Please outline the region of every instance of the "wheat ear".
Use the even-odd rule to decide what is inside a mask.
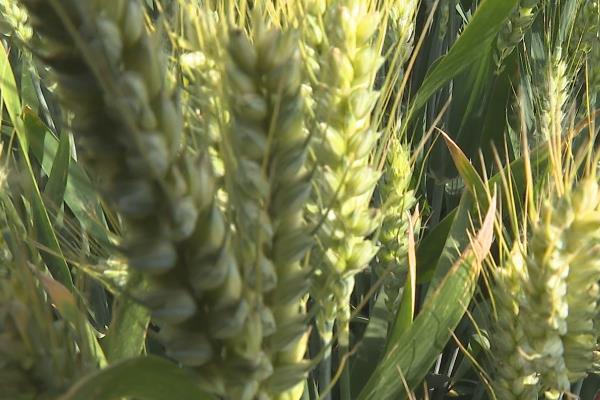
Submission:
[[[538,376],[522,347],[525,342],[525,338],[520,318],[519,304],[523,297],[522,283],[528,280],[524,257],[520,248],[516,245],[508,256],[503,266],[494,269],[494,287],[493,292],[496,310],[493,328],[490,337],[494,377],[492,385],[496,398],[510,400],[527,400],[536,398],[540,389]]]
[[[502,67],[504,62],[522,40],[526,32],[532,24],[535,18],[539,0],[520,0],[518,4],[500,32],[496,41],[496,45],[494,59],[499,71]]]
[[[325,341],[330,341],[334,322],[338,318],[338,341],[343,345],[349,344],[350,296],[354,286],[354,276],[365,268],[378,250],[377,245],[367,238],[380,223],[379,213],[368,206],[379,175],[369,164],[369,155],[379,136],[371,121],[371,113],[379,94],[372,89],[376,73],[381,64],[380,49],[374,38],[381,15],[364,2],[349,0],[325,2],[327,7],[315,7],[310,10],[324,13],[314,18],[322,23],[320,34],[321,44],[313,48],[318,65],[313,86],[313,93],[316,108],[314,152],[319,168],[315,181],[316,187],[312,212],[314,223],[319,225],[317,236],[318,248],[311,256],[311,263],[316,271],[312,294],[320,307],[316,318],[318,329]]]
[[[42,61],[51,68],[58,97],[73,114],[71,125],[84,161],[97,179],[104,195],[120,214],[123,224],[122,248],[132,273],[141,273],[149,282],[149,288],[137,296],[151,309],[153,319],[161,326],[160,337],[168,355],[186,366],[200,368],[210,365],[209,374],[198,374],[203,386],[214,393],[224,393],[229,372],[223,359],[224,347],[235,355],[236,336],[246,327],[249,307],[242,297],[241,275],[229,239],[229,228],[215,200],[215,180],[206,154],[194,155],[184,148],[182,115],[176,96],[169,90],[162,54],[145,26],[143,5],[133,0],[119,0],[114,2],[57,0],[52,1],[22,0],[28,9],[36,35],[31,46]]]
[[[377,275],[383,278],[383,286],[386,297],[386,305],[391,319],[398,307],[400,299],[400,293],[404,280],[407,263],[409,226],[410,222],[410,211],[416,203],[414,192],[409,189],[412,172],[409,149],[396,138],[392,138],[387,155],[387,162],[383,178],[380,182],[380,188],[379,192],[381,196],[383,219],[378,238],[380,242],[380,248],[376,261],[373,266]],[[414,234],[418,235],[418,226],[414,230]]]
[[[597,261],[598,244],[600,228],[600,195],[597,181],[586,177],[571,190],[544,203],[538,221],[534,223],[527,260],[527,273],[530,278],[524,284],[524,294],[520,306],[520,317],[525,337],[524,351],[530,358],[534,366],[541,374],[541,384],[549,398],[557,398],[561,392],[569,391],[570,383],[585,376],[597,361],[597,328],[594,324],[598,309],[597,295],[599,290],[597,282],[600,278],[600,267]]]
[[[227,135],[227,146],[232,153],[225,157],[227,185],[234,214],[236,248],[243,272],[245,293],[258,329],[249,337],[248,362],[265,359],[268,370],[259,380],[256,397],[264,398],[299,399],[304,389],[303,380],[307,371],[302,361],[306,348],[307,322],[305,312],[305,303],[309,285],[308,270],[300,263],[311,243],[304,221],[303,209],[310,194],[310,177],[305,168],[308,133],[304,126],[304,103],[300,95],[301,79],[297,36],[292,32],[284,33],[267,27],[264,23],[255,21],[251,37],[237,30],[230,35],[229,58],[227,69],[231,115],[231,125]]]

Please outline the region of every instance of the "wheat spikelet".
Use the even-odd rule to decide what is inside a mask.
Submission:
[[[416,18],[419,4],[419,0],[396,0],[390,4],[390,8],[388,16],[388,21],[386,35],[386,41],[393,47],[398,49],[398,59],[394,62],[400,65],[407,61],[412,51],[414,39],[415,31]],[[402,81],[402,77],[398,77],[398,81]]]
[[[571,383],[586,376],[598,359],[597,347],[598,327],[594,324],[598,311],[598,301],[600,270],[597,260],[600,220],[600,196],[597,182],[590,178],[585,178],[567,193],[545,202],[540,212],[540,219],[534,224],[527,261],[527,271],[530,278],[524,284],[524,294],[520,306],[520,317],[525,339],[523,349],[541,375],[541,382],[547,396],[555,398],[562,392],[568,391]]]
[[[540,60],[536,60],[531,64],[533,71],[533,80],[534,84],[533,91],[533,105],[535,109],[536,128],[533,134],[533,146],[548,141],[556,147],[562,135],[565,112],[565,108],[568,98],[569,80],[567,74],[567,67],[565,61],[562,59],[560,49],[557,49],[554,54],[544,55]],[[559,159],[555,155],[554,160]]]
[[[326,45],[326,33],[324,25],[324,15],[328,4],[328,0],[304,0],[302,3],[304,10],[304,14],[303,18],[300,22],[302,29],[302,34],[301,47],[307,74],[313,85],[316,84],[321,68],[320,57],[323,52]]]
[[[28,18],[26,10],[17,2],[10,0],[0,0],[0,33],[9,36],[15,35],[20,41],[25,42],[31,38],[32,33],[32,29],[28,22]]]
[[[222,16],[204,4],[186,3],[181,9],[182,32],[178,38],[180,43],[180,49],[179,64],[183,74],[183,105],[186,137],[191,138],[191,146],[202,152],[208,152],[217,183],[217,195],[219,207],[226,211],[228,198],[222,184],[224,171],[223,158],[221,152],[221,140],[224,131],[229,122],[229,112],[227,103],[224,98],[223,87],[224,72],[221,66],[225,57],[223,44],[226,40],[226,32],[220,25]]]
[[[121,0],[113,3],[97,2],[24,0],[39,38],[33,44],[41,59],[52,68],[59,98],[73,113],[72,128],[87,165],[99,176],[102,190],[122,217],[124,228],[123,251],[127,257],[130,269],[144,275],[150,283],[149,288],[139,295],[152,311],[152,317],[161,325],[160,338],[168,355],[186,366],[200,368],[202,383],[207,390],[224,394],[230,369],[236,369],[223,359],[226,347],[232,358],[244,349],[236,349],[237,337],[247,326],[249,306],[242,297],[241,275],[229,239],[229,227],[215,200],[216,188],[210,162],[205,155],[194,156],[181,150],[183,125],[179,106],[166,85],[164,67],[160,53],[145,28],[143,9],[137,1]]]
[[[311,256],[311,264],[318,270],[312,292],[318,303],[317,326],[325,341],[330,341],[334,320],[338,318],[339,342],[347,346],[349,338],[348,328],[350,313],[349,298],[354,285],[354,275],[363,270],[378,250],[376,245],[366,238],[378,225],[380,217],[377,212],[369,208],[370,199],[379,175],[369,164],[368,156],[379,135],[371,125],[370,114],[379,95],[372,88],[376,73],[381,63],[378,47],[374,43],[374,35],[380,18],[378,13],[370,9],[367,3],[349,0],[325,2],[326,8],[316,8],[324,13],[317,18],[325,29],[319,32],[321,40],[329,46],[314,47],[318,68],[313,68],[316,72],[316,80],[313,84],[316,120],[314,124],[317,130],[313,148],[321,168],[315,177],[316,187],[311,221],[318,224],[322,221],[318,234],[319,248]]]
[[[441,42],[445,39],[448,32],[448,28],[449,26],[451,9],[454,8],[453,2],[447,1],[439,4],[439,8],[437,11],[438,14],[437,17],[436,25],[438,25],[438,29],[437,40]],[[432,8],[434,2],[430,2],[428,7]]]
[[[220,124],[224,117],[226,106],[222,100],[220,84],[222,79],[221,69],[218,65],[223,59],[222,39],[223,35],[219,28],[219,15],[205,6],[197,4],[186,4],[182,8],[183,31],[180,38],[181,55],[179,57],[179,61],[185,80],[186,103],[184,107],[188,121],[187,126],[192,132],[193,137],[198,140],[197,146],[202,148],[211,147],[216,153],[221,134]]]
[[[567,96],[568,81],[566,73],[566,66],[565,62],[561,60],[559,56],[549,57],[547,64],[544,68],[545,72],[542,87],[539,96],[541,102],[540,131],[544,136],[544,140],[559,137],[562,130],[562,124],[564,116],[564,109],[568,95]]]
[[[567,291],[567,277],[569,273],[569,265],[563,254],[564,234],[572,217],[564,203],[556,204],[546,201],[541,210],[539,221],[534,224],[528,250],[528,256],[526,261],[528,276],[536,278],[527,280],[524,286],[524,294],[519,314],[526,339],[524,350],[533,360],[536,369],[542,373],[543,384],[562,391],[570,389],[564,357],[564,348],[561,337],[567,333],[568,302],[566,297]]]
[[[520,249],[516,246],[510,254],[504,266],[494,270],[495,284],[493,293],[496,306],[496,316],[493,330],[491,334],[491,352],[494,364],[493,368],[494,372],[493,388],[497,399],[516,400],[525,400],[534,399],[539,391],[537,376],[530,361],[523,352],[524,334],[519,317],[519,303],[523,297],[522,284],[528,280],[526,273],[524,260]]]
[[[588,178],[578,184],[571,197],[574,219],[570,227],[565,250],[570,254],[570,271],[567,281],[567,301],[569,305],[569,314],[567,318],[567,332],[563,339],[565,354],[565,361],[571,383],[584,378],[599,359],[598,344],[599,335],[598,326],[594,321],[600,308],[598,302],[600,295],[600,288],[597,281],[600,276],[600,194],[597,182]]]
[[[380,194],[384,204],[383,211],[383,219],[378,238],[380,242],[380,248],[374,268],[377,274],[384,277],[383,286],[386,297],[386,304],[390,317],[394,315],[400,300],[400,294],[406,270],[408,249],[408,237],[410,218],[410,210],[415,204],[414,192],[409,189],[412,172],[408,147],[401,144],[397,138],[393,138],[388,149],[387,163],[381,184]]]
[[[505,25],[500,32],[496,41],[496,45],[494,58],[498,71],[502,68],[503,63],[521,41],[525,33],[532,24],[536,14],[536,10],[539,0],[521,0],[514,10],[512,15],[507,21]]]
[[[258,389],[258,398],[299,398],[304,386],[302,381],[306,371],[302,362],[306,347],[305,296],[308,290],[308,274],[300,263],[310,244],[306,228],[303,222],[303,209],[310,192],[310,181],[304,167],[308,134],[304,126],[304,105],[300,93],[301,81],[297,37],[291,33],[283,34],[255,20],[251,39],[239,31],[232,32],[229,47],[230,60],[227,70],[232,120],[227,139],[232,154],[226,161],[229,192],[236,228],[236,248],[243,272],[245,291],[253,316],[262,323],[260,328],[249,334],[254,338],[252,349],[249,345],[248,361],[255,361],[267,357],[268,365]]]

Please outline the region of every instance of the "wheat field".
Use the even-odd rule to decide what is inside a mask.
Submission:
[[[0,400],[417,400],[559,400],[600,398],[600,149],[600,2],[596,0],[0,0]]]

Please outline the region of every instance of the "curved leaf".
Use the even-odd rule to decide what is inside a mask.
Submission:
[[[170,361],[154,356],[145,356],[126,360],[112,365],[86,377],[78,382],[65,394],[58,400],[118,400],[131,397],[142,400],[203,400],[212,398],[202,392],[194,382],[192,376],[185,370],[178,367]]]
[[[442,254],[446,240],[451,230],[453,224],[460,209],[457,207],[447,215],[436,225],[431,230],[420,242],[416,252],[416,263],[418,266],[417,284],[428,283],[433,277],[438,261]]]
[[[420,217],[418,207],[413,216],[409,222],[408,229],[408,256],[407,254],[408,266],[407,280],[404,287],[399,308],[392,326],[391,335],[388,339],[388,344],[394,342],[399,339],[400,335],[406,331],[413,322],[416,303],[416,291],[417,281],[416,277],[417,271],[415,250],[414,227]]]
[[[5,105],[11,120],[15,128],[19,144],[22,150],[23,162],[28,179],[25,183],[31,205],[37,237],[40,243],[50,251],[42,251],[41,254],[53,276],[70,290],[75,290],[69,268],[65,260],[58,242],[56,234],[53,228],[36,181],[28,153],[29,149],[29,141],[21,114],[22,108],[14,76],[9,61],[8,55],[4,46],[0,44],[0,90],[1,100]]]
[[[422,107],[435,92],[475,61],[480,59],[483,52],[487,52],[491,43],[518,2],[517,0],[485,0],[478,8],[472,19],[459,38],[446,55],[437,62],[428,73],[412,104],[412,112],[415,112]]]
[[[456,261],[441,283],[426,302],[421,312],[414,321],[409,330],[402,335],[396,342],[388,344],[388,350],[359,395],[359,400],[376,399],[397,399],[406,394],[403,381],[407,382],[408,388],[413,388],[421,382],[450,338],[451,334],[462,318],[474,292],[483,260],[489,251],[492,242],[495,212],[495,197],[494,197],[480,230],[469,246]]]
[[[107,358],[111,363],[131,357],[139,356],[143,350],[146,337],[146,332],[150,317],[150,311],[135,299],[127,295],[121,295],[115,302],[113,306],[113,316],[112,321],[104,339],[103,344]],[[131,273],[127,291],[139,289],[144,283],[140,275]]]
[[[58,207],[62,206],[67,185],[70,160],[70,146],[69,135],[64,132],[60,136],[58,149],[55,158],[54,158],[49,178],[44,190],[44,194],[50,203],[51,206]]]

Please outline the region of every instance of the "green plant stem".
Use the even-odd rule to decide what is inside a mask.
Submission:
[[[343,368],[340,381],[340,400],[352,400],[351,389],[350,375],[349,354],[349,346],[345,345],[342,345],[339,352],[340,364],[339,368]]]
[[[326,390],[329,386],[331,382],[331,345],[322,340],[321,339],[321,344],[323,352],[323,358],[319,364],[318,371],[318,383],[319,391],[322,392]],[[331,392],[329,392],[320,398],[320,400],[331,400]]]

